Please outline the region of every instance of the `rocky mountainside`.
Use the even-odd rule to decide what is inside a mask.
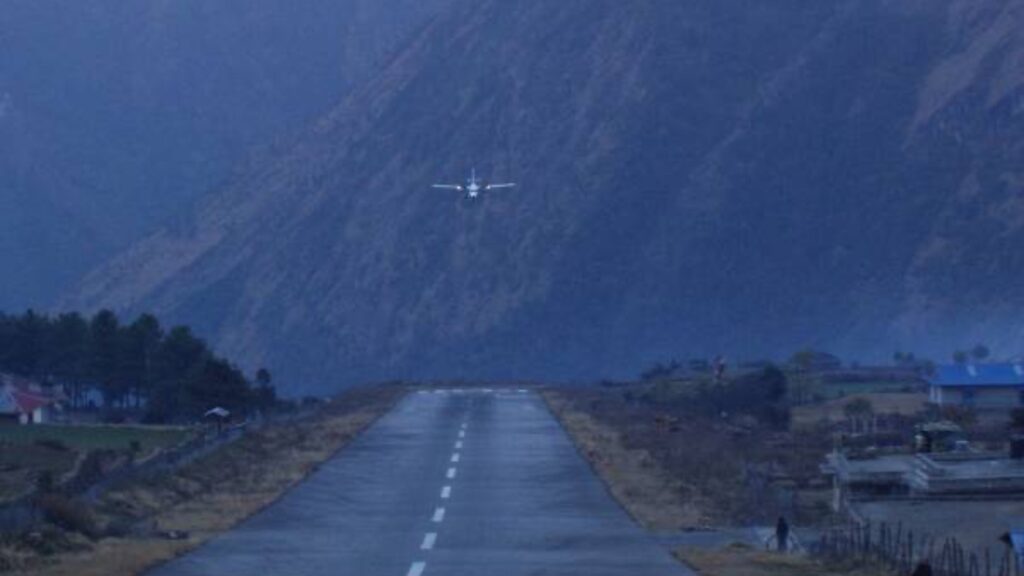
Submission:
[[[127,2],[116,0],[7,0],[0,7],[0,198],[0,310],[45,305],[85,272],[170,218],[203,192],[225,180],[253,146],[262,146],[308,123],[390,59],[410,30],[420,26],[449,0],[311,0],[298,3],[281,0],[146,0]]]
[[[779,354],[810,344],[856,355],[888,355],[895,346],[927,352],[982,336],[1001,353],[1020,351],[1024,336],[1014,316],[1023,302],[1010,290],[1024,275],[1017,247],[1021,245],[1024,107],[1021,0],[785,0],[752,4],[743,0],[622,2],[615,0],[465,0],[417,34],[387,68],[344,100],[289,147],[248,166],[198,206],[190,217],[149,237],[90,276],[65,305],[153,311],[195,324],[230,356],[273,367],[298,390],[372,377],[504,377],[585,378],[632,373],[657,358],[722,353],[746,357]],[[520,188],[472,204],[428,187],[432,181],[458,179],[472,166],[497,179],[519,181]]]

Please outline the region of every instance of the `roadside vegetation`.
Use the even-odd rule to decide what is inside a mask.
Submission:
[[[41,478],[60,478],[73,470],[79,457],[76,452],[51,446],[29,444],[27,445],[0,445],[0,502],[17,498],[33,490]]]
[[[0,538],[0,572],[46,576],[114,576],[139,574],[149,567],[187,552],[267,506],[317,468],[385,412],[405,393],[399,385],[345,392],[307,417],[281,425],[268,425],[163,477],[129,482],[104,493],[94,502],[69,498],[58,491],[42,493],[37,501],[45,514],[46,522],[28,533]]]
[[[818,521],[829,516],[816,469],[820,458],[830,445],[830,435],[790,434],[790,411],[786,374],[772,365],[733,377],[705,375],[685,380],[663,380],[581,390],[550,390],[545,397],[584,453],[609,484],[615,494],[641,523],[658,528],[700,528],[756,523],[772,523],[780,514],[801,521]],[[658,481],[664,489],[652,490],[643,485]],[[668,498],[676,503],[671,507],[662,502]]]
[[[10,446],[37,446],[59,450],[110,450],[121,449],[136,450],[144,454],[156,449],[172,447],[190,438],[195,433],[191,429],[183,427],[162,426],[122,426],[100,425],[78,426],[44,425],[0,427],[0,443]]]
[[[676,556],[682,561],[693,568],[702,576],[896,576],[893,572],[882,567],[827,564],[805,556],[783,555],[759,550],[744,544],[732,544],[719,549],[683,548],[676,552]]]
[[[931,369],[930,364],[901,353],[899,362],[887,367],[844,367],[831,355],[808,350],[796,354],[785,364],[755,363],[728,367],[723,359],[663,362],[644,372],[639,380],[582,388],[551,388],[544,394],[548,403],[612,493],[639,522],[654,530],[714,530],[739,526],[773,527],[779,516],[810,533],[845,521],[831,510],[832,487],[821,474],[820,464],[841,435],[873,430],[882,414],[884,422],[911,420],[925,412],[926,398],[921,379]],[[890,573],[873,566],[832,566],[802,555],[780,555],[766,551],[767,542],[738,541],[729,546],[681,548],[676,555],[704,576],[833,575],[883,576]]]
[[[74,426],[52,425],[13,426],[0,426],[0,503],[22,496],[38,488],[41,482],[58,483],[75,469],[83,459],[90,455],[104,454],[108,462],[118,458],[138,460],[160,451],[174,447],[194,437],[199,432],[193,428],[179,427],[89,425]]]
[[[872,561],[842,553],[825,557],[771,554],[775,523],[781,516],[794,528],[802,551],[813,548],[822,534],[846,534],[862,518],[908,527],[930,537],[962,539],[980,550],[999,546],[997,537],[1011,524],[1019,507],[1015,501],[954,502],[942,500],[901,504],[860,495],[853,501],[834,491],[825,456],[836,450],[853,461],[913,462],[928,429],[951,430],[958,441],[935,445],[935,451],[965,451],[981,459],[1008,459],[1010,436],[1024,429],[1024,409],[981,410],[964,403],[940,406],[930,403],[926,380],[938,370],[935,363],[898,351],[890,364],[870,366],[846,364],[828,353],[805,349],[779,365],[756,363],[729,365],[721,358],[656,364],[634,382],[607,382],[587,388],[550,388],[545,395],[550,406],[615,497],[642,525],[661,530],[711,529],[732,545],[678,549],[677,556],[703,575],[835,574],[873,576],[892,572],[871,562],[906,566],[916,558],[879,557]],[[984,363],[991,357],[987,346],[978,345],[951,355],[957,363]],[[976,505],[987,508],[991,515],[971,515],[980,525],[964,529],[960,510]],[[757,527],[736,532],[735,527]]]

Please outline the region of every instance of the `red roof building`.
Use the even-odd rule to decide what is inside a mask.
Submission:
[[[45,423],[51,420],[53,410],[58,409],[60,404],[60,398],[37,383],[20,377],[6,374],[0,374],[0,419],[15,420],[22,424],[38,424]]]

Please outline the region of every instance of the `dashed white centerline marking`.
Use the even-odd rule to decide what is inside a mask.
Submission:
[[[451,495],[451,486],[444,486],[441,492],[441,498],[444,499],[449,499]]]
[[[446,477],[449,479],[454,479],[456,475],[457,471],[456,468],[452,467],[447,470]]]
[[[457,450],[461,450],[463,447],[463,442],[460,440],[455,443],[455,449]]]
[[[436,543],[437,537],[437,533],[431,532],[426,534],[423,541],[421,545],[421,550],[432,550]]]
[[[460,430],[459,433],[459,438],[464,438],[465,436],[465,432],[464,430]]]
[[[432,518],[432,522],[439,523],[443,522],[445,515],[445,508],[441,507],[436,509]]]
[[[461,456],[459,453],[454,453],[451,458],[451,462],[456,463],[460,462]]]
[[[413,562],[406,576],[422,576],[426,568],[426,562]]]

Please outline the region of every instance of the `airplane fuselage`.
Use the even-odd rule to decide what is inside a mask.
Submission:
[[[465,193],[468,199],[477,199],[481,196],[483,192],[501,188],[511,188],[517,186],[513,183],[487,184],[477,178],[475,168],[471,173],[470,177],[465,183],[460,185],[450,184],[437,184],[433,185],[434,188],[451,189],[460,191]]]

